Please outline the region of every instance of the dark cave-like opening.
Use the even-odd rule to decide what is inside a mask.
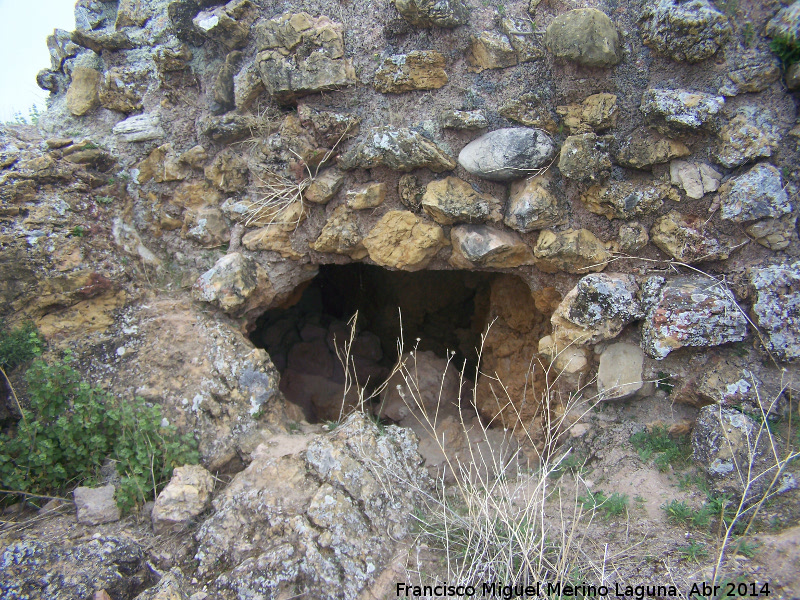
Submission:
[[[281,374],[281,390],[288,399],[301,407],[310,423],[338,419],[345,379],[344,372],[336,352],[350,336],[349,320],[358,312],[355,339],[352,346],[352,360],[361,384],[376,385],[385,379],[397,357],[397,341],[401,334],[401,314],[404,350],[431,351],[443,358],[452,352],[455,366],[466,365],[467,373],[474,373],[481,334],[486,324],[489,304],[490,284],[497,274],[465,271],[424,271],[414,272],[392,271],[374,266],[355,263],[346,265],[322,265],[317,276],[298,293],[292,306],[270,310],[260,317],[250,337],[254,344],[266,349]]]

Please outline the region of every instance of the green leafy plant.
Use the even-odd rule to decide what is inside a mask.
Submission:
[[[602,490],[598,490],[595,492],[588,491],[585,496],[579,496],[578,500],[586,511],[598,511],[604,514],[606,518],[617,516],[624,514],[627,509],[629,499],[627,495],[614,492],[609,496],[606,496]]]
[[[662,426],[656,426],[649,431],[644,430],[631,436],[630,440],[643,462],[647,462],[654,456],[654,464],[662,472],[667,471],[671,465],[675,467],[685,466],[688,462],[692,450],[687,436],[681,436],[675,439],[671,438],[667,428]]]
[[[749,558],[754,557],[758,550],[759,544],[755,542],[751,542],[745,539],[741,539],[733,546],[734,552],[738,553]]]
[[[29,322],[12,329],[8,329],[4,321],[0,319],[0,368],[9,371],[41,355],[44,348],[44,341],[35,325]]]
[[[81,238],[86,236],[86,229],[85,229],[81,226],[76,226],[70,231],[70,235],[74,237],[79,237]]]
[[[793,64],[800,62],[800,44],[794,36],[784,35],[778,35],[771,40],[770,47],[771,51],[776,54],[781,61],[782,65],[786,69]]]
[[[585,458],[582,454],[572,451],[557,463],[550,475],[551,479],[558,479],[568,472],[573,474],[577,474],[582,472],[585,466]]]
[[[72,357],[66,353],[64,360],[49,364],[36,359],[26,373],[29,406],[22,408],[22,416],[14,431],[0,434],[0,481],[4,490],[11,490],[17,494],[49,494],[63,492],[80,483],[94,483],[97,479],[100,468],[107,459],[114,461],[121,479],[116,498],[118,505],[125,511],[152,498],[169,478],[175,466],[198,462],[197,444],[191,435],[178,435],[176,428],[162,419],[160,407],[147,405],[141,398],[123,401],[98,387],[88,385],[71,365]]]
[[[95,196],[95,201],[100,204],[107,205],[113,203],[114,199],[113,197],[107,196],[97,196],[96,198]]]

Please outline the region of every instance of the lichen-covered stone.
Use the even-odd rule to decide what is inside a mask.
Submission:
[[[187,211],[184,220],[183,232],[186,238],[193,240],[205,248],[217,248],[230,241],[230,230],[222,212],[219,207],[204,207],[195,211],[191,210]]]
[[[427,168],[438,173],[454,169],[457,163],[449,154],[436,144],[415,131],[405,128],[398,128],[391,126],[381,126],[373,129],[360,139],[353,148],[340,157],[339,164],[345,170],[383,166],[396,170],[408,172],[420,168]]]
[[[443,230],[437,225],[426,222],[411,212],[403,211],[390,211],[383,216],[364,238],[363,243],[369,254],[370,259],[381,266],[411,271],[423,269],[442,247],[449,245]]]
[[[250,311],[267,308],[275,295],[272,285],[262,267],[252,259],[236,251],[221,257],[214,266],[203,274],[193,286],[192,293],[196,300],[215,304],[225,312],[233,316],[246,316]]]
[[[726,168],[733,168],[762,157],[767,159],[780,145],[780,132],[776,116],[772,110],[751,105],[737,109],[734,117],[722,127],[718,134],[718,143],[712,154],[716,162]]]
[[[172,477],[166,487],[161,491],[156,499],[152,512],[152,520],[154,531],[157,535],[167,531],[179,531],[185,528],[209,506],[214,485],[214,478],[206,469],[199,465],[186,465],[174,469]]]
[[[781,175],[777,168],[768,164],[760,163],[745,173],[729,180],[719,189],[721,212],[722,218],[740,223],[770,217],[778,217],[792,211],[792,205],[784,188]]]
[[[253,105],[260,96],[266,92],[266,88],[264,84],[259,71],[254,61],[251,61],[240,69],[233,77],[233,88],[234,104],[237,109],[244,111]]]
[[[500,20],[500,28],[503,33],[509,40],[517,54],[517,58],[520,63],[537,60],[544,57],[545,53],[534,41],[535,34],[531,26],[531,21],[512,17],[505,17]]]
[[[766,219],[749,225],[745,230],[748,236],[752,237],[757,243],[773,251],[779,251],[788,247],[793,240],[797,238],[797,231],[796,224],[797,218],[791,215],[788,215],[780,219]]]
[[[112,129],[112,133],[119,136],[124,142],[142,142],[163,139],[166,135],[165,131],[162,129],[160,115],[157,113],[143,113],[145,114],[134,115],[116,124]]]
[[[470,269],[476,266],[495,268],[514,268],[522,265],[533,264],[534,256],[527,244],[516,234],[485,225],[459,225],[452,228],[451,233],[451,242],[454,250],[449,263],[454,267],[462,269]]]
[[[647,120],[653,123],[660,132],[666,135],[673,133],[681,134],[689,130],[694,130],[702,128],[713,129],[716,125],[717,116],[724,106],[724,96],[715,96],[701,92],[684,90],[648,89],[643,94],[640,109]]]
[[[490,221],[500,221],[502,217],[502,206],[500,201],[490,195],[476,191],[470,184],[457,177],[452,176],[444,179],[431,181],[427,186],[426,191],[421,201],[421,208],[438,223],[444,225],[450,225],[456,223],[474,223]]]
[[[558,166],[563,176],[578,181],[596,181],[608,178],[612,166],[609,152],[612,140],[611,136],[598,136],[592,132],[567,137],[562,144]]]
[[[393,0],[394,5],[404,18],[413,25],[420,27],[435,27],[453,28],[467,23],[469,13],[462,0]]]
[[[505,181],[522,178],[546,164],[554,150],[553,140],[547,133],[539,129],[517,128],[504,128],[487,133],[473,141],[463,148],[458,157],[459,163],[469,172],[482,178],[498,181]]]
[[[212,163],[204,170],[206,178],[217,187],[224,192],[235,193],[243,190],[247,187],[249,179],[249,169],[245,161],[229,148],[226,148],[217,155]]]
[[[239,69],[239,63],[242,57],[242,53],[237,50],[228,53],[223,63],[217,72],[210,91],[213,101],[211,104],[212,113],[219,114],[227,112],[235,107],[235,100],[234,77]]]
[[[692,432],[693,460],[707,475],[713,491],[717,494],[733,497],[736,503],[744,495],[743,506],[748,506],[760,500],[778,473],[776,462],[768,441],[770,437],[757,422],[740,411],[712,404],[701,409]],[[775,489],[783,487],[779,483]]]
[[[594,185],[581,196],[581,200],[592,213],[604,215],[609,219],[629,219],[657,211],[663,204],[664,200],[670,195],[671,189],[669,185],[642,181],[625,180],[619,181],[611,181],[606,185]]]
[[[524,94],[519,97],[515,98],[499,107],[499,113],[504,117],[519,124],[544,130],[552,134],[558,133],[558,126],[548,107],[539,101],[538,97],[534,94]]]
[[[748,321],[732,294],[725,286],[709,278],[698,276],[683,276],[668,280],[660,276],[649,277],[642,287],[642,303],[645,310],[645,317],[642,327],[642,347],[649,356],[659,360],[665,358],[671,351],[684,347],[706,347],[744,340],[747,334]]]
[[[719,90],[720,94],[728,97],[738,95],[742,93],[753,93],[763,91],[780,78],[780,63],[777,57],[771,53],[755,51],[751,51],[743,54],[736,53],[733,58],[733,66],[724,76]]]
[[[589,67],[609,67],[618,64],[621,59],[620,41],[617,29],[606,14],[594,8],[579,8],[558,16],[548,26],[545,37],[545,44],[550,52],[557,58],[567,59]]]
[[[345,195],[347,207],[357,210],[379,207],[384,202],[386,195],[386,182],[371,182],[362,185],[354,189],[347,191]]]
[[[439,118],[441,126],[445,128],[461,130],[475,130],[485,128],[489,125],[486,116],[485,111],[479,109],[470,111],[462,110],[447,110],[442,113]]]
[[[506,35],[496,32],[485,31],[477,35],[471,36],[469,52],[466,57],[471,71],[479,73],[488,69],[498,69],[516,65],[518,61],[516,52],[509,39]]]
[[[144,74],[136,70],[117,68],[112,68],[105,72],[98,96],[100,104],[105,108],[128,114],[143,110],[142,98],[143,92],[142,80],[145,79]]]
[[[363,237],[359,230],[358,220],[354,212],[344,205],[339,205],[332,213],[316,240],[311,244],[311,248],[317,252],[342,254],[349,256],[355,260],[361,259],[367,256],[367,252],[362,243]]]
[[[800,4],[796,1],[782,8],[781,8],[767,24],[765,31],[766,35],[773,38],[782,36],[793,39],[800,39]]]
[[[98,54],[102,54],[103,50],[114,51],[133,49],[137,47],[137,43],[133,41],[129,35],[122,31],[115,31],[107,29],[102,29],[95,31],[77,30],[71,33],[71,38],[74,43],[85,48],[90,49]]]
[[[578,283],[562,300],[551,317],[553,329],[553,341],[562,347],[573,343],[579,345],[593,344],[617,337],[626,325],[643,317],[644,313],[637,298],[638,288],[635,278],[629,275],[600,273],[585,276]]]
[[[753,310],[759,330],[765,334],[770,351],[781,360],[790,360],[800,357],[800,303],[800,261],[789,264],[777,264],[754,267],[749,270],[750,282],[756,293],[756,299],[753,305]]]
[[[639,169],[648,169],[654,165],[668,162],[673,159],[689,156],[691,152],[687,146],[681,142],[667,138],[648,128],[637,128],[620,146],[614,161],[623,166]]]
[[[556,232],[544,229],[540,234],[533,252],[537,260],[536,265],[543,271],[553,273],[559,270],[579,274],[602,271],[607,265],[611,257],[605,245],[587,229],[571,230]]]
[[[315,18],[305,13],[286,13],[280,17],[263,21],[256,26],[259,52],[256,58],[256,64],[268,93],[284,104],[301,96],[322,91],[340,89],[357,83],[351,60],[344,57],[343,26],[324,16]]]
[[[730,255],[733,245],[727,236],[720,235],[705,219],[689,215],[685,215],[673,210],[658,219],[651,228],[650,235],[651,241],[663,251],[677,260],[687,264],[712,260],[726,260]]]
[[[429,90],[441,88],[448,83],[448,77],[444,69],[445,65],[445,57],[437,51],[413,51],[407,54],[395,54],[386,58],[375,74],[374,86],[377,91],[384,93],[400,93],[415,90]]]
[[[642,15],[644,26],[642,30],[643,42],[658,52],[667,55],[678,61],[698,62],[714,55],[723,44],[732,31],[727,17],[716,9],[708,0],[692,0],[688,2],[677,0],[658,0],[647,5]]]
[[[688,198],[697,199],[702,198],[705,194],[716,191],[719,187],[722,175],[710,166],[704,163],[698,163],[679,160],[673,160],[670,164],[670,177],[672,185],[682,188],[685,192]]]
[[[421,185],[417,177],[410,174],[403,174],[398,181],[398,193],[401,202],[405,207],[414,212],[420,211],[422,198],[426,191],[426,186]]]
[[[567,220],[566,209],[549,190],[552,183],[552,179],[547,174],[513,182],[510,189],[509,199],[506,206],[504,222],[507,226],[524,233],[540,229],[548,228],[562,224]]]
[[[204,36],[221,44],[229,50],[244,48],[249,35],[251,25],[258,15],[258,7],[249,0],[232,0],[224,6],[202,11],[193,19],[193,24],[197,32]]]
[[[620,251],[626,254],[635,255],[640,250],[647,246],[649,242],[649,235],[646,227],[642,224],[636,221],[624,223],[620,226],[618,237]]]
[[[557,107],[556,112],[563,117],[563,123],[569,130],[571,134],[577,134],[604,131],[616,125],[618,114],[617,96],[609,93],[600,93],[587,97],[581,104],[573,104]]]

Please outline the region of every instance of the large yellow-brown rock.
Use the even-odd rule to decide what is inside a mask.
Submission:
[[[428,184],[421,202],[422,209],[437,222],[443,225],[448,225],[456,223],[474,223],[490,221],[495,222],[502,220],[502,207],[500,201],[487,194],[478,192],[467,182],[455,176],[451,176],[444,179],[432,181]]]
[[[83,116],[90,112],[99,106],[100,102],[99,95],[99,90],[102,77],[100,73],[96,70],[88,67],[81,66],[77,66],[73,69],[72,76],[72,80],[67,91],[66,98],[67,109],[75,116]]]
[[[344,205],[340,205],[334,211],[323,228],[316,241],[311,244],[311,248],[317,252],[343,254],[349,256],[355,260],[360,260],[367,256],[367,252],[362,243],[362,236],[359,230],[358,220],[354,212]]]
[[[413,213],[406,211],[390,211],[383,216],[364,239],[363,243],[373,261],[381,266],[411,271],[424,269],[437,252],[449,243],[441,227],[425,221]]]
[[[602,271],[607,265],[611,257],[605,245],[587,229],[569,230],[557,233],[549,230],[542,231],[533,250],[537,260],[537,266],[543,271],[553,273],[559,270],[579,274]]]

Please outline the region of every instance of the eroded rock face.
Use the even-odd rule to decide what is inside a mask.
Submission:
[[[448,244],[443,231],[438,225],[426,222],[411,212],[403,211],[391,211],[386,213],[364,239],[363,244],[373,261],[382,266],[412,271],[424,268],[437,253],[442,248]]]
[[[545,43],[548,49],[555,57],[570,60],[589,67],[609,67],[618,64],[621,58],[619,35],[615,26],[606,14],[594,8],[583,8],[572,10],[555,18],[548,27],[545,36]]]
[[[258,15],[258,7],[248,0],[232,0],[223,6],[200,12],[192,21],[196,31],[200,34],[221,44],[230,50],[244,47],[250,32],[250,26]]]
[[[356,79],[351,60],[344,57],[343,26],[324,16],[314,17],[306,13],[287,13],[275,19],[263,21],[256,26],[256,35],[260,52],[256,58],[256,64],[267,92],[280,102],[286,103],[306,94],[343,88],[354,84]]]
[[[223,493],[214,500],[215,514],[203,524],[196,536],[199,544],[196,556],[201,574],[219,572],[215,584],[220,591],[227,590],[244,597],[310,594],[318,598],[356,598],[375,573],[388,564],[395,551],[389,540],[402,538],[410,531],[408,516],[430,484],[417,451],[417,439],[407,430],[389,426],[381,433],[367,418],[357,413],[352,415],[332,433],[309,440],[307,449],[299,454],[275,457],[267,446],[261,446],[250,466],[235,477]]]
[[[460,225],[452,228],[451,233],[451,242],[454,250],[449,263],[454,267],[468,269],[478,266],[498,268],[512,268],[527,264],[533,264],[534,260],[533,253],[524,241],[516,234],[485,225]]]
[[[347,170],[358,168],[370,168],[378,166],[386,166],[393,169],[407,172],[420,168],[427,168],[438,173],[454,169],[457,165],[447,152],[415,131],[405,128],[397,128],[390,126],[383,126],[374,129],[367,134],[350,150],[340,157],[339,162],[341,167]]]
[[[444,225],[450,225],[456,223],[474,223],[490,221],[496,222],[502,220],[502,209],[500,201],[487,194],[479,193],[469,184],[459,178],[451,176],[442,180],[436,180],[429,183],[421,202],[422,209],[438,223]]]
[[[791,212],[792,206],[783,185],[780,172],[774,166],[762,163],[754,167],[742,175],[733,178],[724,184],[720,190],[722,218],[741,223],[769,217],[779,217],[784,214]]]
[[[656,276],[648,279],[642,287],[642,301],[645,311],[645,317],[642,327],[642,347],[649,356],[659,360],[665,358],[671,351],[684,347],[705,347],[743,340],[747,336],[748,322],[729,290],[711,279],[700,277],[678,277],[667,281],[664,277]]]
[[[545,165],[552,155],[555,147],[551,138],[546,132],[538,129],[516,128],[506,128],[490,132],[469,143],[459,154],[458,161],[469,172],[480,177],[496,181],[506,181],[523,177]]]
[[[376,71],[374,85],[376,90],[383,93],[400,93],[415,90],[429,90],[441,88],[448,82],[448,77],[444,69],[445,65],[445,57],[437,51],[413,51],[407,54],[397,54],[387,57],[380,68]]]
[[[463,130],[475,130],[484,128],[488,126],[488,121],[484,110],[479,110],[468,111],[462,110],[450,110],[443,112],[440,116],[440,122],[443,128]]]
[[[468,23],[468,10],[461,0],[393,0],[394,5],[403,17],[411,24],[420,27],[438,27],[453,28]]]
[[[561,347],[571,344],[583,345],[592,344],[617,337],[626,325],[645,316],[637,295],[639,290],[635,278],[629,275],[600,273],[585,276],[578,283],[563,299],[551,317],[554,341]]]
[[[678,61],[698,62],[714,55],[722,45],[731,32],[728,18],[706,0],[694,0],[687,2],[676,0],[659,0],[648,5],[642,16],[644,24],[642,35],[644,43],[662,54],[666,54]]]
[[[800,357],[800,338],[798,334],[800,328],[800,261],[792,264],[778,264],[752,268],[749,273],[750,281],[756,293],[756,300],[752,307],[760,330],[765,332],[771,351],[781,360],[788,360]]]

